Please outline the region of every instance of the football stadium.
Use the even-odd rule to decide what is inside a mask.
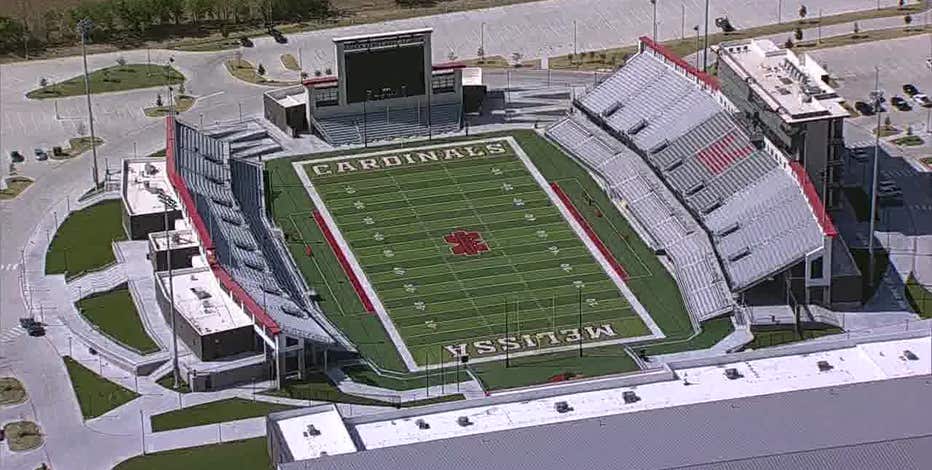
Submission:
[[[642,369],[648,357],[720,341],[749,320],[831,322],[830,311],[812,312],[807,306],[846,302],[844,261],[851,257],[837,233],[809,173],[821,171],[792,160],[766,138],[724,94],[718,79],[699,71],[648,38],[641,38],[640,51],[617,70],[572,100],[570,108],[544,128],[464,134],[448,112],[435,116],[434,109],[463,108],[461,65],[419,66],[408,73],[431,87],[406,86],[403,74],[389,77],[379,93],[346,91],[354,68],[339,68],[337,77],[312,79],[303,84],[304,101],[281,116],[269,99],[266,116],[275,126],[301,115],[311,133],[338,148],[306,154],[286,151],[275,129],[253,122],[200,129],[170,118],[168,173],[220,279],[253,319],[276,378],[302,376],[315,368],[360,361],[377,373],[403,378],[464,369],[492,389]],[[380,60],[400,47],[429,62],[430,29],[334,39],[338,60]]]

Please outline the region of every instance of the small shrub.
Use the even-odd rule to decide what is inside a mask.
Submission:
[[[257,67],[256,72],[258,75],[263,76],[265,75],[266,71],[263,65],[260,62]]]
[[[44,88],[45,87],[48,85],[48,81],[46,78],[42,77],[39,81],[39,86]]]
[[[121,67],[125,66],[127,62],[125,58],[126,57],[120,56],[116,59],[116,63]]]

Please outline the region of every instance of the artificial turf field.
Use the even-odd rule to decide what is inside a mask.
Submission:
[[[505,133],[487,134],[488,138],[510,136],[517,140],[547,181],[558,182],[582,215],[629,275],[627,284],[667,338],[659,341],[648,341],[632,345],[632,349],[664,347],[664,353],[694,349],[691,339],[695,334],[675,281],[651,249],[642,241],[599,186],[584,169],[555,146],[532,131],[517,130]],[[301,274],[319,295],[318,304],[331,322],[351,340],[363,357],[380,370],[401,373],[405,380],[424,380],[424,374],[404,374],[405,366],[377,316],[367,312],[318,226],[308,217],[315,209],[292,164],[309,160],[308,156],[300,156],[266,161],[268,210],[274,223],[281,228],[288,248]],[[639,370],[625,345],[611,345],[572,351],[547,353],[519,359],[504,360],[470,365],[469,370],[488,389],[500,389],[545,382],[558,375],[584,377]],[[361,150],[341,151],[314,155],[313,159],[329,158],[361,152]],[[398,150],[426,144],[403,144],[379,147]],[[446,143],[456,143],[476,137],[442,139]],[[305,255],[306,246],[312,246],[314,257]],[[697,338],[707,336],[703,325],[703,331]],[[437,378],[434,374],[430,380],[433,385]]]
[[[650,335],[649,330],[526,168],[506,141],[495,141],[504,152],[482,156],[420,161],[410,156],[414,164],[341,173],[320,169],[327,174],[315,174],[312,161],[303,167],[378,296],[414,358],[420,365],[451,360],[464,351],[473,358],[542,348],[591,341],[602,341]],[[353,167],[359,167],[360,155],[346,157]],[[436,156],[458,147],[432,149]],[[302,235],[311,221],[305,220],[298,228]],[[484,144],[479,142],[472,150],[480,154]],[[456,154],[466,155],[461,147]]]

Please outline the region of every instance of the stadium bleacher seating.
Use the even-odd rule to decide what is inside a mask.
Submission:
[[[700,319],[709,318],[733,307],[732,294],[806,258],[806,254],[823,246],[823,231],[797,181],[778,156],[754,145],[748,135],[710,91],[657,54],[647,50],[632,58],[616,72],[575,101],[577,111],[547,129],[546,135],[599,175],[650,237],[653,248],[665,250],[673,262],[683,294],[692,312]]]
[[[397,137],[426,136],[429,132],[435,135],[459,131],[460,125],[460,104],[441,104],[432,106],[431,125],[429,130],[426,109],[412,108],[390,109],[386,111],[369,111],[363,119],[363,114],[354,114],[322,117],[317,115],[312,118],[315,126],[322,138],[332,145],[362,144],[365,137],[370,142],[396,139]]]

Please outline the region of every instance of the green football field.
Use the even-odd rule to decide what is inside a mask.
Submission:
[[[395,153],[394,166],[378,165],[380,155],[365,168],[365,156],[354,155],[322,165],[307,161],[303,167],[337,226],[328,228],[341,233],[417,363],[451,361],[456,353],[466,353],[476,359],[545,348],[650,335],[649,330],[507,143],[501,141],[504,153],[420,161],[415,153]],[[313,217],[292,215],[303,238],[312,239]],[[471,151],[482,153],[481,145]]]

